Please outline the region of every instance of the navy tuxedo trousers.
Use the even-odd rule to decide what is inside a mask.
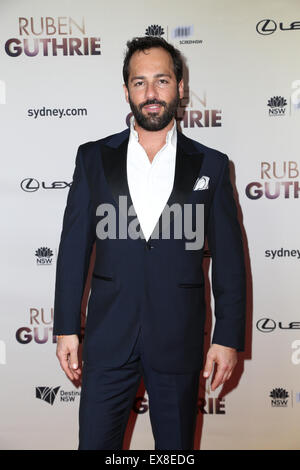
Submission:
[[[200,371],[187,374],[167,374],[153,370],[149,365],[143,353],[142,333],[140,331],[131,355],[125,364],[118,368],[105,368],[85,363],[83,367],[82,388],[79,415],[79,450],[121,450],[128,420],[140,382],[142,375],[148,395],[150,419],[155,443],[155,450],[192,450],[197,416],[197,403]]]

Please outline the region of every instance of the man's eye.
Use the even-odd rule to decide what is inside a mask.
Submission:
[[[140,86],[144,83],[141,81],[137,81],[139,82],[135,82],[134,86]]]
[[[163,84],[167,84],[169,82],[165,79],[161,79],[160,78],[159,83]]]

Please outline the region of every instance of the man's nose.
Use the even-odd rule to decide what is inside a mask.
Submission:
[[[146,98],[148,99],[152,99],[157,97],[157,90],[154,83],[148,83],[146,89]]]

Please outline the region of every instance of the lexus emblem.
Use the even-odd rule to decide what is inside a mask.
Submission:
[[[276,23],[272,20],[268,19],[263,19],[265,20],[261,20],[256,26],[256,31],[260,34],[265,35],[269,35],[275,32],[277,28],[277,27]]]
[[[39,182],[36,179],[32,178],[25,178],[21,183],[21,187],[24,191],[29,192],[34,192],[38,190],[40,186]]]
[[[276,327],[276,324],[274,320],[267,318],[262,318],[264,319],[260,319],[256,324],[257,329],[262,332],[266,333],[274,331]]]

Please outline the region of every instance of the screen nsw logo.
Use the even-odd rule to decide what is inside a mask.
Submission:
[[[192,25],[182,25],[175,27],[172,31],[172,38],[174,41],[178,41],[180,46],[183,45],[202,45],[203,41],[202,39],[197,39],[191,38],[194,34],[194,26]]]
[[[187,25],[185,26],[178,26],[172,30],[172,38],[175,39],[180,38],[184,38],[189,37],[193,35],[194,29],[193,25]]]
[[[28,57],[43,56],[86,56],[101,55],[99,36],[88,36],[85,18],[74,18],[70,16],[64,16],[54,17],[49,16],[45,17],[19,17],[16,21],[15,37],[7,39],[4,46],[6,54],[13,58],[23,55]]]

